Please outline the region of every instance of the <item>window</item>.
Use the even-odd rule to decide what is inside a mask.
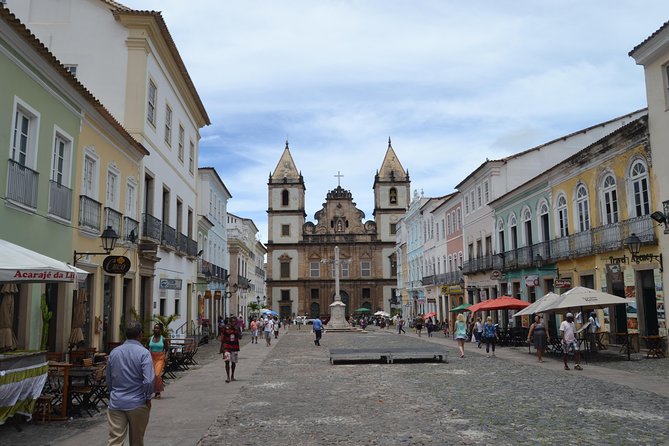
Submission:
[[[126,211],[125,212],[127,217],[131,218],[136,220],[136,197],[137,197],[136,193],[137,189],[136,185],[132,182],[128,181],[126,185],[126,200],[125,207]]]
[[[442,239],[445,239],[446,237],[446,220],[444,219],[442,219]]]
[[[160,300],[160,304],[159,311],[160,315],[165,316],[166,314],[166,298],[161,298]]]
[[[181,314],[180,303],[180,299],[175,299],[174,302],[174,313],[175,315],[179,315]]]
[[[311,299],[314,300],[318,300],[319,298],[319,289],[317,288],[312,288],[311,291]]]
[[[505,237],[504,224],[502,220],[498,220],[498,252],[500,253],[504,253],[505,251]]]
[[[183,126],[179,125],[178,144],[178,158],[183,164],[184,156],[185,133]]]
[[[289,191],[287,190],[283,190],[282,193],[282,206],[288,206],[289,204]]]
[[[617,195],[615,179],[612,175],[608,175],[604,180],[602,189],[603,197],[602,203],[603,209],[603,224],[606,225],[616,223],[618,222],[618,216]]]
[[[153,81],[149,80],[148,94],[147,103],[147,121],[155,127],[156,123],[156,112],[157,92],[157,88]]]
[[[97,169],[97,159],[90,153],[86,153],[84,157],[84,169],[82,189],[82,194],[91,198],[97,198],[97,178],[98,174]]]
[[[556,210],[557,212],[558,234],[559,237],[565,237],[569,235],[568,221],[567,208],[567,203],[565,195],[560,195],[557,200]]]
[[[362,299],[365,300],[369,300],[371,297],[371,289],[369,288],[362,288]]]
[[[393,254],[389,256],[389,260],[391,276],[397,276],[397,263],[396,254]]]
[[[480,208],[482,207],[482,191],[481,186],[478,186],[477,189],[477,207]]]
[[[164,139],[167,145],[171,147],[172,143],[172,114],[173,116],[172,109],[166,104],[165,111],[165,122],[164,135]]]
[[[290,299],[290,290],[281,290],[281,300],[284,301],[289,301]]]
[[[349,266],[350,262],[348,261],[342,261],[341,264],[341,276],[344,277],[349,277]]]
[[[361,261],[360,267],[361,269],[361,276],[364,277],[371,277],[371,262],[369,261]]]
[[[590,228],[589,205],[588,192],[585,186],[582,184],[577,187],[576,193],[577,217],[580,232],[589,230]]]
[[[281,235],[284,236],[290,236],[290,225],[288,224],[282,224],[281,227]]]
[[[489,189],[489,184],[487,181],[483,183],[484,189],[484,204],[488,204],[490,200]]]
[[[33,167],[35,162],[38,125],[38,120],[37,113],[29,111],[27,107],[17,104],[14,115],[14,123],[11,153],[10,159],[22,166]]]
[[[475,194],[474,190],[471,190],[470,193],[470,199],[472,212],[476,209],[475,198]]]
[[[461,212],[460,208],[457,209],[456,220],[456,230],[460,230],[462,222],[461,216]]]
[[[642,161],[638,160],[632,164],[630,171],[630,177],[633,196],[634,216],[637,217],[650,214],[650,203],[648,185],[648,174],[646,166]]]
[[[397,189],[393,187],[394,188],[390,188],[389,193],[389,200],[390,204],[397,204]]]
[[[314,262],[310,262],[310,277],[320,277],[320,262],[316,261],[312,261]]]
[[[72,75],[76,77],[77,73],[77,65],[71,65],[63,64],[64,68]]]
[[[194,172],[194,164],[195,148],[194,144],[191,140],[189,143],[189,173],[193,174]]]
[[[107,174],[106,195],[106,203],[107,207],[114,209],[118,209],[118,202],[119,176],[117,172],[109,170]]]
[[[396,235],[397,231],[397,224],[395,223],[390,223],[390,230],[389,228],[390,235]]]
[[[467,196],[465,196],[465,214],[469,214],[469,197]]]
[[[288,261],[281,261],[280,266],[280,278],[289,278],[290,276],[290,262]]]
[[[450,234],[452,231],[452,227],[451,214],[447,215],[447,234]]]
[[[518,248],[518,244],[517,223],[516,216],[512,214],[509,221],[510,236],[511,248],[512,250],[516,250]]]
[[[69,186],[70,182],[69,174],[71,145],[71,141],[62,135],[57,133],[55,137],[53,153],[51,176],[50,178],[55,184]]]

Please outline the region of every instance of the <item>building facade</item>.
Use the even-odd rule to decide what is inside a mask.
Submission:
[[[389,313],[399,307],[396,290],[397,283],[396,235],[398,222],[408,207],[410,180],[389,141],[388,147],[380,169],[374,178],[374,219],[365,221],[365,213],[354,204],[352,193],[339,185],[328,192],[323,208],[315,213],[313,222],[305,220],[305,183],[295,164],[287,143],[277,166],[268,181],[268,219],[269,225],[267,286],[268,304],[283,317],[308,316],[329,318],[329,306],[335,299],[335,246],[340,250],[340,294],[342,302],[346,304],[346,317],[359,308],[365,308],[372,312],[382,310]]]

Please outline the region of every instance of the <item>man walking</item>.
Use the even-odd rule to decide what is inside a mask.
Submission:
[[[235,375],[236,363],[238,362],[239,340],[240,330],[235,317],[231,316],[223,330],[221,337],[221,347],[220,351],[224,354],[224,358],[226,374],[226,384],[235,381],[234,373]]]
[[[268,348],[271,344],[271,340],[274,328],[274,322],[272,318],[264,319],[263,333],[265,337],[266,345]]]
[[[401,315],[398,321],[398,334],[402,334],[402,333],[406,334],[404,327],[405,322]]]
[[[560,330],[562,334],[563,360],[565,370],[569,370],[568,362],[568,355],[573,353],[575,356],[575,363],[574,370],[582,370],[580,363],[580,353],[578,349],[576,337],[576,328],[574,322],[574,317],[572,313],[566,313],[566,320],[561,323]]]
[[[106,382],[110,392],[107,416],[109,431],[108,446],[123,445],[126,436],[129,432],[129,446],[142,446],[145,432],[149,420],[151,405],[151,397],[154,386],[154,371],[150,353],[140,342],[142,334],[142,324],[138,321],[131,321],[126,324],[125,332],[126,342],[112,350],[108,359],[106,371]]]
[[[320,318],[316,318],[313,322],[313,330],[315,334],[315,339],[314,341],[316,346],[320,346],[320,341],[322,334],[322,329],[323,325],[321,320]]]

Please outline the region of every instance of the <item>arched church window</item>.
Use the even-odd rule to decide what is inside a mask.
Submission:
[[[283,206],[287,206],[289,203],[289,191],[287,190],[283,190],[282,193],[282,204]]]
[[[397,189],[393,187],[389,191],[389,200],[390,204],[397,204]]]

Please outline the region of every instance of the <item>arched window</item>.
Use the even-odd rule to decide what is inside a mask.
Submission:
[[[452,231],[452,227],[451,216],[449,213],[447,216],[447,234],[450,234]]]
[[[530,246],[533,244],[532,225],[532,220],[531,211],[526,208],[523,212],[523,220],[525,240],[525,246]]]
[[[457,209],[456,220],[456,230],[460,230],[461,224],[461,209],[459,208]]]
[[[539,230],[541,237],[541,241],[549,241],[549,211],[548,204],[544,201],[542,201],[539,207],[538,216],[539,214]]]
[[[602,206],[603,224],[606,225],[616,223],[618,222],[618,216],[617,193],[615,178],[611,175],[607,175],[604,179],[602,186]]]
[[[558,237],[565,237],[569,235],[567,207],[567,201],[565,195],[561,194],[557,199],[556,206],[558,233]]]
[[[648,172],[645,164],[640,160],[636,160],[632,165],[630,171],[630,176],[633,198],[633,209],[635,218],[636,217],[650,214],[650,200],[648,184]]]
[[[510,239],[511,249],[515,251],[518,247],[517,221],[516,216],[512,214],[509,219]]]
[[[500,219],[498,222],[498,252],[500,253],[504,253],[506,249],[505,248],[505,237],[504,224],[503,220]]]
[[[289,191],[287,190],[283,190],[282,193],[282,205],[285,206],[289,205]]]
[[[397,189],[393,187],[389,189],[389,200],[390,204],[397,204]]]
[[[587,189],[584,184],[579,184],[576,191],[576,207],[577,217],[579,232],[586,231],[590,229],[589,203],[588,193]]]

